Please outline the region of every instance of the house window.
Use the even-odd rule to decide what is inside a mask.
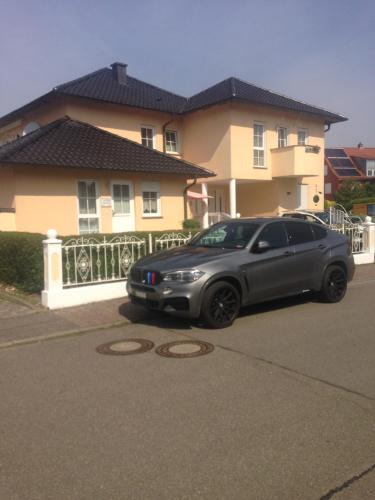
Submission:
[[[142,194],[143,208],[142,212],[144,217],[155,217],[161,215],[160,202],[160,184],[157,182],[142,183]]]
[[[324,176],[327,176],[328,174],[328,168],[326,164],[324,166]]]
[[[264,141],[264,126],[261,124],[254,124],[253,135],[253,160],[254,166],[259,167],[265,167]]]
[[[284,127],[278,127],[277,131],[278,133],[278,148],[286,147],[287,145],[287,129]]]
[[[332,187],[331,183],[326,183],[324,189],[325,194],[331,194],[332,192]]]
[[[78,191],[79,213],[79,234],[99,233],[99,221],[97,207],[97,186],[95,181],[89,180],[91,181],[78,181]]]
[[[155,130],[153,127],[143,126],[141,128],[141,144],[149,148],[154,149],[154,142]]]
[[[298,130],[297,135],[297,144],[300,145],[306,145],[307,143],[307,131],[305,130]]]
[[[375,176],[375,160],[366,160],[366,175],[369,176]]]
[[[113,208],[115,214],[130,214],[130,188],[129,184],[113,184]]]
[[[177,131],[167,130],[165,139],[166,143],[166,151],[169,153],[174,153],[178,152],[178,140]]]

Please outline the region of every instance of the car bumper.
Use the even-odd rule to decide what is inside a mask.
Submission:
[[[150,309],[162,311],[178,316],[190,318],[197,318],[200,314],[200,292],[201,286],[196,283],[182,284],[162,284],[155,286],[142,285],[128,281],[126,286],[128,295],[132,302]]]

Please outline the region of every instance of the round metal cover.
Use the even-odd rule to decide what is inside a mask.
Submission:
[[[201,341],[177,341],[160,345],[156,350],[157,353],[162,356],[176,358],[190,358],[200,356],[211,353],[214,349],[213,345],[209,343]]]
[[[123,355],[136,354],[146,352],[150,350],[154,347],[154,343],[148,340],[144,339],[122,339],[124,340],[119,340],[105,343],[100,345],[96,348],[96,351],[101,354],[118,355]]]

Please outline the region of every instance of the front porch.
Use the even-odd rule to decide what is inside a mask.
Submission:
[[[300,177],[289,177],[262,181],[255,181],[232,179],[204,182],[196,185],[189,198],[189,206],[192,217],[200,221],[203,228],[208,227],[212,224],[229,218],[267,216],[276,216],[286,211],[301,209],[322,209],[323,197],[319,185],[313,180]]]

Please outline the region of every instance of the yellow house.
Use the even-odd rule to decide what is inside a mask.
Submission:
[[[201,219],[204,226],[223,217],[271,215],[298,208],[323,209],[324,157],[324,131],[334,123],[346,120],[343,116],[295,100],[255,86],[235,78],[229,78],[190,98],[179,96],[129,76],[125,64],[114,62],[111,66],[59,86],[32,102],[0,118],[0,195],[0,230],[34,231],[45,232],[53,226],[61,235],[78,233],[178,229],[186,217],[194,216]]]

